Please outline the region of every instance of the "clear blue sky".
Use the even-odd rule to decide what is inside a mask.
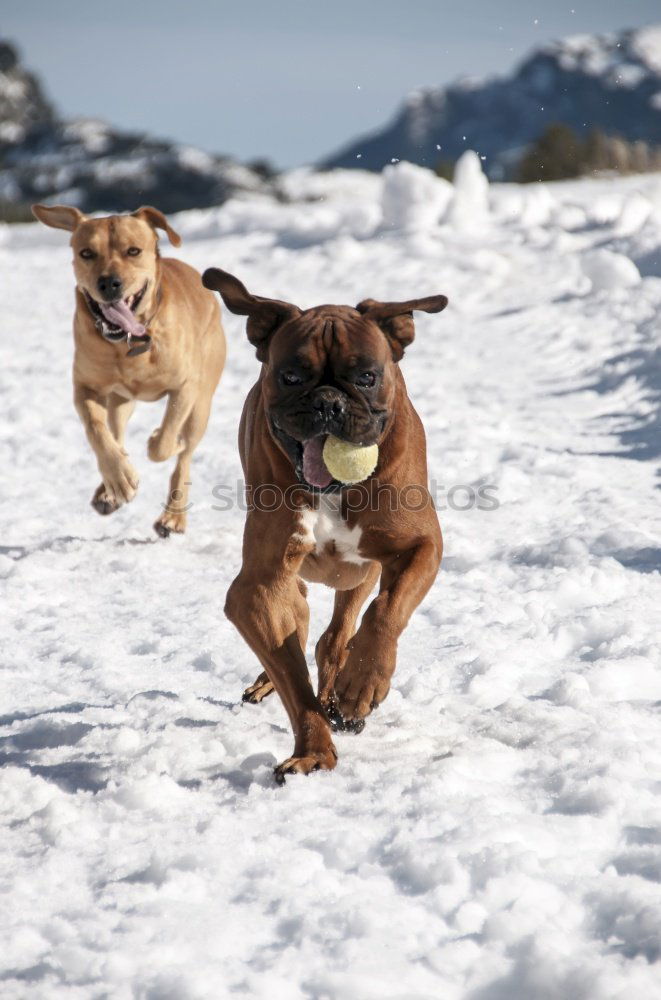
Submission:
[[[532,46],[570,33],[606,31],[661,21],[660,0],[570,0],[566,2],[523,0],[255,0],[188,0],[179,3],[172,0],[2,0],[1,33],[20,46],[26,64],[40,74],[51,97],[65,115],[91,115],[105,118],[119,126],[139,129],[245,159],[266,156],[282,167],[314,161],[363,132],[374,129],[390,117],[406,93],[418,86],[443,84],[463,75],[481,75],[510,70]]]

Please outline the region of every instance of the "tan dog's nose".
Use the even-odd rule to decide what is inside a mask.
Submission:
[[[115,301],[122,297],[122,292],[123,282],[118,276],[112,274],[108,275],[102,275],[98,278],[97,285],[98,290],[105,300],[109,302]]]

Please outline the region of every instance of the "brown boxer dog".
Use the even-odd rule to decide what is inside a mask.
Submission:
[[[177,455],[167,503],[153,526],[160,537],[185,530],[191,458],[207,427],[212,400],[225,360],[225,342],[217,299],[201,287],[199,273],[184,262],[160,256],[156,229],[164,231],[175,247],[182,241],[159,210],[147,205],[130,214],[91,219],[72,206],[35,204],[31,211],[43,224],[70,232],[76,287],[73,376],[75,405],[96,458],[102,481],[91,499],[95,511],[107,516],[135,497],[139,478],[124,449],[124,430],[137,400],[153,401],[169,396],[161,425],[149,438],[147,450],[151,461],[162,462]]]
[[[251,295],[236,277],[213,267],[202,275],[207,288],[218,290],[230,312],[247,316],[247,335],[262,363],[261,375],[246,399],[239,432],[239,444],[249,501],[243,546],[243,567],[228,591],[225,611],[259,659],[264,671],[244,694],[244,700],[258,702],[275,688],[283,701],[296,737],[293,755],[275,768],[276,781],[284,782],[285,774],[335,768],[337,757],[330,729],[362,730],[366,716],[387,697],[396,662],[397,642],[411,615],[434,581],[442,557],[442,535],[427,484],[426,447],[423,426],[409,399],[398,362],[414,337],[413,311],[440,312],[448,303],[442,294],[393,304],[366,299],[356,307],[325,305],[303,311],[287,302]],[[361,485],[349,487],[333,479],[323,462],[322,449],[327,434],[361,446],[379,444],[379,458],[375,472]],[[314,694],[305,659],[309,615],[304,580],[326,584],[337,591],[331,622],[317,643],[318,695]],[[379,579],[379,591],[355,630],[359,612]]]

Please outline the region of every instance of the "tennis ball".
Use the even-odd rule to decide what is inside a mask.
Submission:
[[[377,444],[364,447],[358,446],[329,435],[325,442],[323,450],[323,460],[328,470],[335,479],[346,484],[353,484],[361,482],[368,478],[377,466],[379,450]]]

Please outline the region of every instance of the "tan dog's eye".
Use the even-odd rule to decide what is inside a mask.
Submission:
[[[140,248],[134,246],[130,246],[127,251],[127,255],[132,256],[136,256],[140,255],[142,251]]]
[[[83,248],[80,252],[79,256],[84,259],[89,260],[96,258],[96,253],[89,248]]]

